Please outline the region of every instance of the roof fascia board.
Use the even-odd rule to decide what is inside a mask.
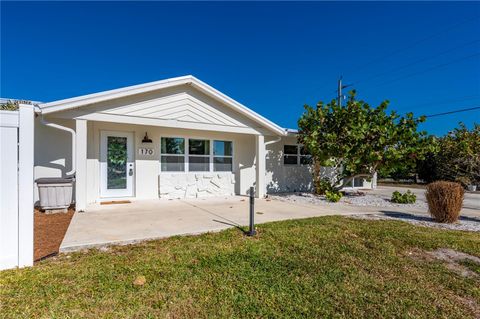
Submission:
[[[43,114],[47,114],[70,109],[86,105],[92,104],[109,100],[156,90],[173,86],[185,84],[189,82],[189,76],[181,77],[164,80],[122,88],[101,92],[81,96],[72,98],[45,103],[39,105]]]

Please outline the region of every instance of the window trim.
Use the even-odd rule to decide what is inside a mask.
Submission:
[[[160,146],[159,171],[160,174],[174,174],[197,173],[234,173],[234,160],[235,144],[234,140],[208,138],[200,136],[192,135],[194,136],[178,135],[173,134],[171,135],[160,135]],[[161,138],[180,138],[184,139],[185,146],[184,144],[185,149],[184,154],[167,154],[161,153]],[[184,171],[163,171],[161,165],[161,156],[184,156]],[[190,155],[189,150],[189,139],[200,140],[208,140],[210,145],[209,146],[210,155],[197,155],[196,154]],[[209,157],[209,171],[189,171],[189,156],[205,157]],[[232,146],[232,156],[214,156],[213,153],[214,150],[213,146],[215,141],[231,142]],[[232,171],[214,171],[214,157],[227,157],[232,158]]]
[[[348,189],[360,189],[365,188],[365,178],[358,176],[359,177],[354,177],[351,181],[351,186],[346,186],[343,188]],[[361,186],[355,186],[355,180],[361,180],[362,182]]]

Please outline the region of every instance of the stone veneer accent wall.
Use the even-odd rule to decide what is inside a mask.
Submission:
[[[231,196],[235,194],[235,175],[230,172],[217,172],[213,173],[161,173],[159,176],[159,194],[160,198],[174,199],[181,198],[196,198],[203,197],[226,196]]]

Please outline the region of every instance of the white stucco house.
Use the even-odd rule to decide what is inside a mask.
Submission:
[[[296,191],[307,191],[312,189],[309,159],[296,140],[296,132],[281,127],[193,76],[184,76],[40,104],[36,107],[35,137],[35,178],[76,176],[74,198],[77,210],[88,210],[89,204],[116,199],[144,199],[239,195],[246,195],[251,186],[255,187],[257,197],[263,197],[266,193]],[[352,186],[369,188],[375,185],[359,179]]]

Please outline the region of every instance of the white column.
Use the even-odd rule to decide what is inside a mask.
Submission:
[[[75,201],[76,211],[83,211],[86,209],[87,173],[87,121],[82,119],[76,119],[76,150],[75,159],[76,163],[75,186]]]
[[[257,135],[256,138],[256,198],[264,198],[266,191],[265,178],[266,164],[266,155],[265,150],[264,135]]]
[[[18,221],[18,267],[33,266],[34,250],[34,109],[33,105],[20,104],[19,109],[19,146],[18,150],[19,154],[18,171],[18,206],[19,210]]]

